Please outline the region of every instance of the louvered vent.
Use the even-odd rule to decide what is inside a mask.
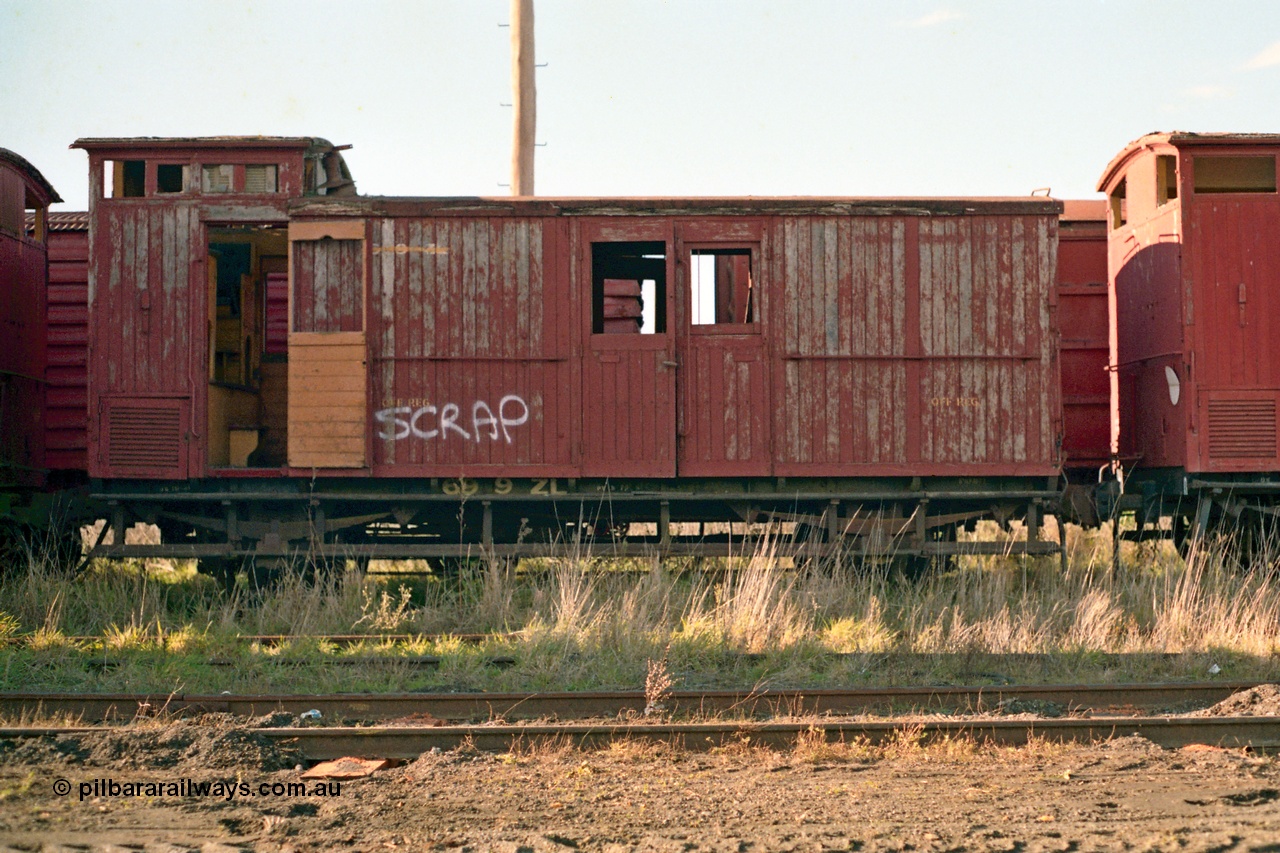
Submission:
[[[182,431],[181,410],[175,407],[138,408],[112,405],[107,411],[107,464],[118,475],[127,474],[131,469],[149,473],[161,470],[181,470]]]
[[[246,165],[245,170],[245,192],[254,194],[275,193],[277,189],[277,173],[275,165]]]
[[[1208,432],[1209,454],[1211,458],[1274,458],[1277,453],[1276,403],[1274,399],[1250,399],[1246,400],[1210,400],[1208,404]]]

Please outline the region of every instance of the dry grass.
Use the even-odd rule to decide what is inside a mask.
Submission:
[[[366,577],[351,568],[344,582],[305,583],[299,570],[291,572],[271,591],[223,597],[189,565],[99,564],[72,582],[62,568],[37,560],[0,578],[0,636],[28,635],[26,652],[66,656],[68,636],[96,635],[110,652],[208,653],[224,637],[237,634],[520,632],[520,639],[475,650],[458,644],[412,645],[404,653],[442,655],[442,667],[417,686],[457,689],[556,689],[644,687],[647,662],[662,660],[668,676],[683,686],[820,684],[972,679],[983,656],[1051,655],[1086,666],[1098,655],[1155,656],[1177,653],[1199,667],[1198,655],[1218,661],[1249,659],[1265,669],[1280,643],[1280,583],[1270,560],[1240,571],[1222,543],[1210,543],[1184,563],[1167,544],[1124,545],[1122,567],[1113,572],[1108,534],[1070,529],[1068,570],[1055,558],[961,557],[953,571],[908,582],[884,566],[835,565],[795,571],[768,540],[752,554],[730,560],[708,560],[681,570],[611,571],[619,562],[600,564],[578,554],[541,562],[539,572],[525,573],[506,560],[479,560],[454,584]],[[488,654],[517,654],[522,664],[510,673],[485,671],[481,658]],[[23,680],[21,661],[0,650],[0,681],[14,686]],[[1099,679],[1145,678],[1141,670],[1116,671],[1098,663]],[[157,689],[171,689],[179,677],[149,683],[141,665],[136,677]],[[1077,670],[1043,670],[1038,680],[1069,679]],[[914,660],[893,671],[891,659]],[[253,675],[270,683],[277,673]]]

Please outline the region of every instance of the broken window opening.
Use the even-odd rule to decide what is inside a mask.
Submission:
[[[702,248],[691,250],[689,263],[691,291],[691,325],[738,324],[754,323],[754,288],[751,252],[749,248]]]
[[[666,332],[666,245],[660,241],[641,242],[592,243],[592,331],[596,334],[660,334]]]
[[[1193,161],[1194,191],[1199,194],[1228,193],[1273,193],[1277,192],[1275,156],[1195,156]]]
[[[232,165],[223,164],[221,165],[203,165],[202,170],[202,191],[206,193],[229,193],[233,191],[234,169]]]
[[[1177,182],[1176,155],[1157,155],[1156,163],[1157,207],[1177,198]]]
[[[1127,220],[1126,190],[1127,178],[1122,178],[1109,197],[1111,228],[1118,228],[1126,224]]]
[[[179,164],[158,164],[156,168],[156,193],[180,193],[186,191],[189,180],[190,166]]]
[[[103,195],[107,198],[130,198],[143,197],[145,193],[145,160],[123,161],[104,161],[104,178]]]

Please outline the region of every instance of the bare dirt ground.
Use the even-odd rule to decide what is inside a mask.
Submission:
[[[307,794],[271,793],[270,785],[298,783],[297,757],[224,720],[210,719],[119,732],[0,744],[0,850],[224,851],[397,850],[433,849],[486,851],[657,850],[763,851],[767,850],[1070,851],[1107,850],[1280,851],[1280,759],[1212,748],[1165,750],[1135,736],[1087,746],[1036,743],[1016,750],[958,742],[922,746],[909,738],[888,747],[800,743],[791,751],[769,751],[745,745],[704,753],[627,743],[589,752],[543,744],[501,756],[463,750],[432,754],[364,779],[325,784],[324,797],[307,781]],[[109,795],[105,780],[142,786],[133,795]],[[191,795],[190,782],[222,783],[205,795]],[[146,785],[188,785],[184,793]],[[71,788],[65,797],[54,793],[61,779]]]

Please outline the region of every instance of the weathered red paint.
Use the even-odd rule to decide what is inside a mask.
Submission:
[[[89,269],[89,345],[88,471],[94,477],[176,479],[205,476],[209,469],[209,323],[207,264],[210,229],[225,226],[286,225],[288,199],[310,192],[348,190],[353,186],[335,148],[321,139],[278,137],[219,137],[207,138],[80,139],[72,146],[89,152],[91,245]],[[104,171],[108,163],[143,163],[142,179],[116,197],[104,191]],[[231,183],[221,192],[206,184],[205,166],[225,166]],[[160,170],[182,175],[181,184],[164,186]],[[274,188],[260,181],[263,168],[273,168]]]
[[[0,149],[0,295],[0,334],[4,335],[0,352],[0,486],[39,486],[45,480],[45,457],[43,413],[45,395],[44,378],[46,356],[45,309],[47,274],[47,248],[44,234],[27,235],[26,210],[32,210],[42,220],[50,203],[62,200],[33,165],[8,149]]]
[[[374,476],[504,476],[667,477],[680,476],[1054,476],[1060,469],[1057,339],[1052,312],[1059,202],[1046,200],[578,199],[346,199],[295,203],[293,222],[353,219],[369,222],[373,262],[368,305]],[[593,304],[593,244],[644,244],[668,287],[661,327],[655,334],[596,332]],[[689,252],[719,246],[753,253],[755,314],[751,324],[692,325],[689,286]]]
[[[1274,164],[1280,149],[1280,134],[1150,134],[1130,144],[1110,163],[1098,188],[1112,196],[1123,183],[1126,223],[1114,223],[1109,238],[1110,291],[1114,306],[1110,356],[1116,373],[1112,404],[1121,457],[1132,465],[1197,473],[1262,472],[1280,470],[1280,446],[1277,442],[1277,410],[1280,399],[1280,354],[1277,349],[1280,294],[1273,285],[1280,276],[1280,247],[1273,238],[1280,229],[1280,198],[1273,185],[1260,191],[1196,191],[1196,158],[1255,157]],[[1176,165],[1176,197],[1160,203],[1157,159],[1165,155]]]
[[[535,217],[435,217],[407,216],[374,220],[369,311],[370,417],[374,475],[436,476],[439,471],[487,477],[528,471],[531,476],[573,476],[573,405],[580,398],[573,388],[579,374],[572,352],[576,305],[569,286],[570,248],[566,224]]]
[[[1082,482],[1097,480],[1098,471],[1110,461],[1110,403],[1108,369],[1107,233],[1105,200],[1065,201],[1058,228],[1057,306],[1060,334],[1063,416],[1063,443],[1064,465],[1072,476]]]

